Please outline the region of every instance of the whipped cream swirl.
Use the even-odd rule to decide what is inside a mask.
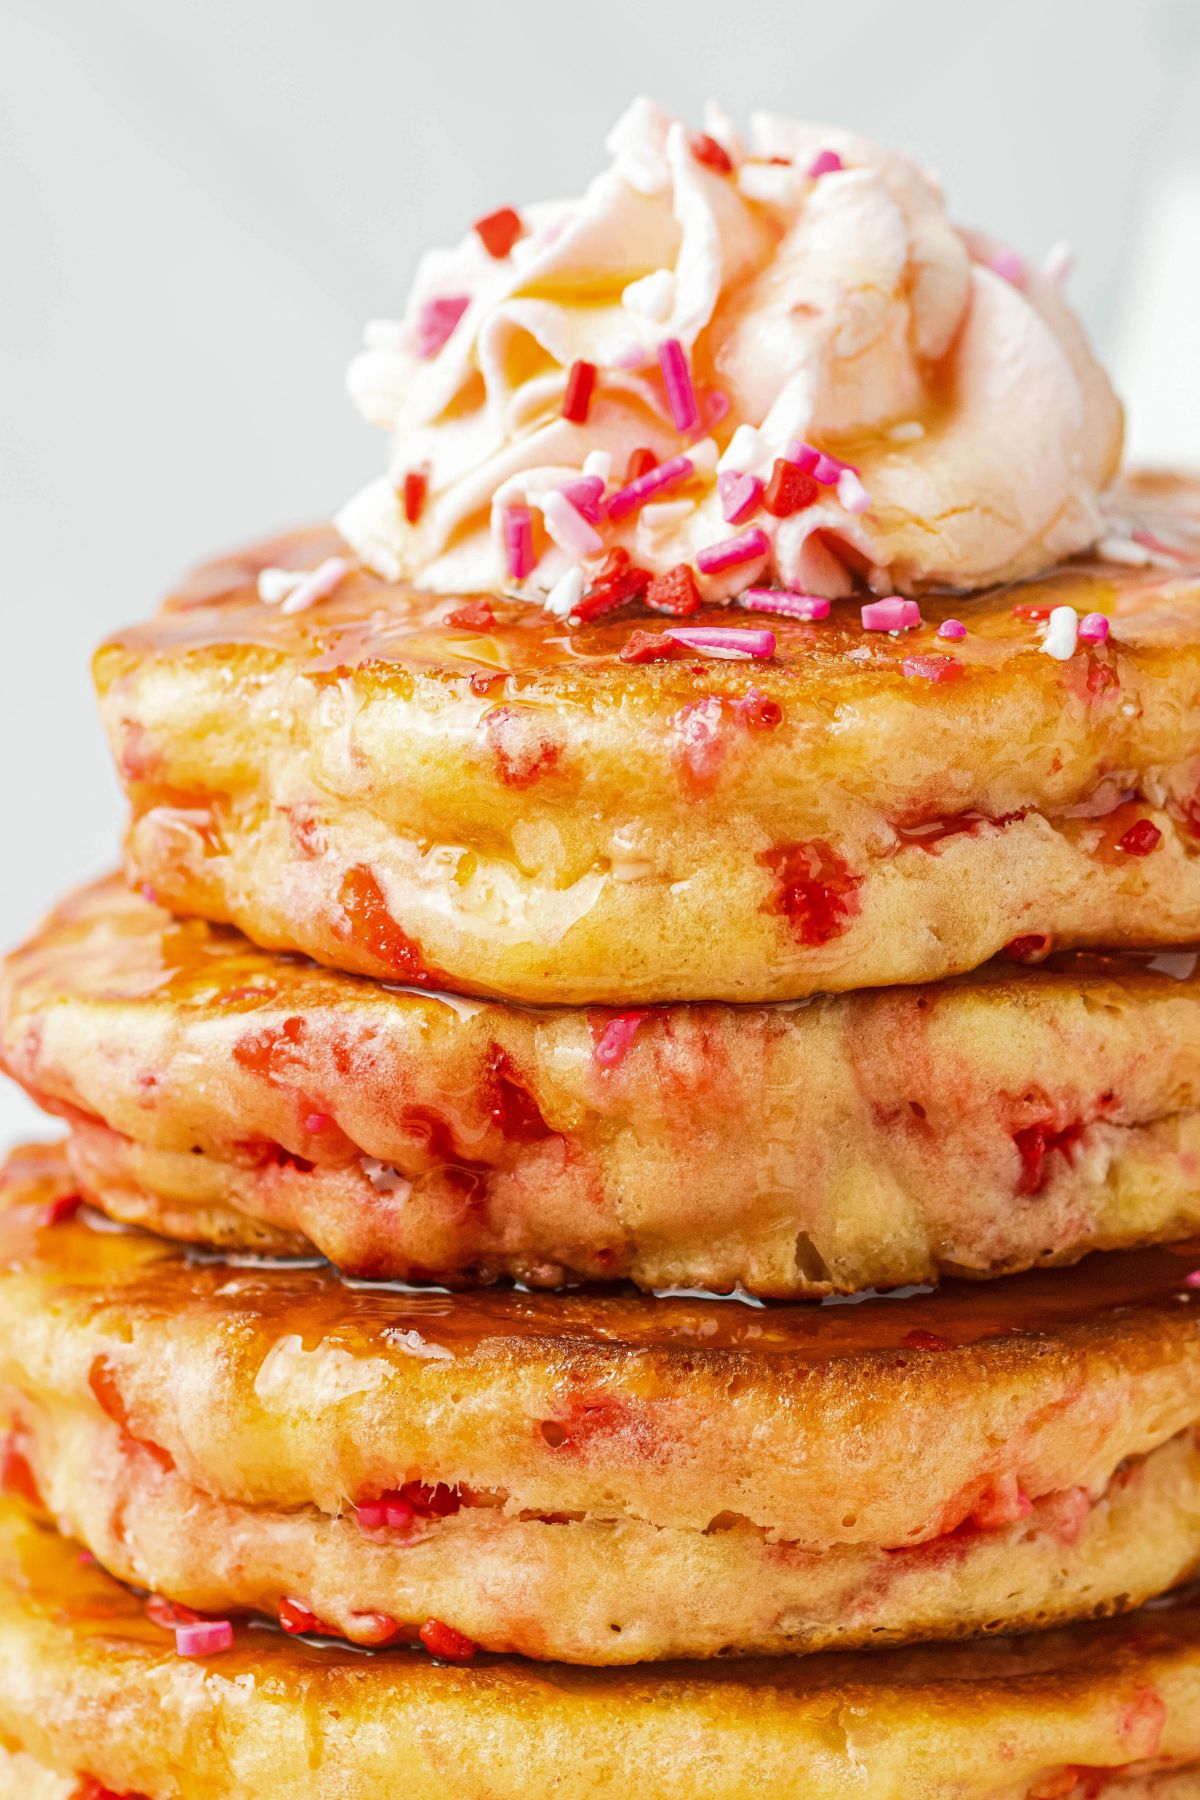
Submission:
[[[482,220],[457,247],[424,256],[402,321],[373,324],[348,376],[351,393],[368,419],[392,433],[391,468],[344,507],[337,524],[359,557],[386,576],[455,595],[503,590],[568,613],[616,547],[656,576],[686,564],[702,598],[723,601],[758,583],[835,598],[865,580],[876,592],[969,589],[1032,572],[1093,544],[1104,530],[1098,498],[1120,461],[1121,409],[1055,279],[1027,268],[1013,253],[950,224],[938,185],[909,161],[844,131],[758,115],[746,142],[714,111],[698,135],[645,99],[634,102],[607,140],[613,163],[578,200],[534,204]],[[661,485],[629,500],[629,476],[654,461]]]

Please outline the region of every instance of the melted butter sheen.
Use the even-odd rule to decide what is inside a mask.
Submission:
[[[856,1357],[901,1355],[905,1360],[997,1340],[1029,1340],[1105,1330],[1133,1312],[1159,1314],[1190,1335],[1200,1298],[1185,1279],[1200,1262],[1200,1244],[1094,1256],[1072,1269],[1040,1272],[979,1284],[951,1280],[938,1289],[820,1302],[762,1304],[723,1296],[650,1297],[624,1291],[589,1291],[555,1295],[500,1289],[468,1294],[346,1280],[326,1265],[264,1263],[248,1268],[198,1256],[147,1235],[100,1224],[86,1215],[47,1226],[45,1203],[71,1186],[58,1150],[43,1147],[17,1152],[0,1176],[0,1270],[36,1281],[99,1314],[110,1305],[123,1316],[208,1313],[236,1323],[265,1349],[284,1335],[358,1354],[406,1359],[560,1357],[593,1347],[655,1352],[679,1370],[699,1352],[720,1351],[750,1359],[783,1358],[809,1365]]]
[[[497,596],[491,600],[496,626],[482,631],[444,623],[462,599],[432,596],[355,569],[324,602],[293,616],[259,602],[256,583],[259,570],[271,566],[307,568],[346,548],[331,530],[318,528],[275,539],[199,569],[171,596],[157,618],[117,634],[109,643],[138,658],[241,645],[274,652],[311,676],[387,666],[471,678],[530,675],[565,666],[606,668],[626,684],[669,690],[673,683],[695,689],[688,662],[630,667],[617,659],[634,625],[661,628],[661,615],[628,613],[572,631],[534,604]],[[906,654],[934,649],[952,654],[969,669],[993,667],[1039,646],[1040,626],[1014,607],[1041,609],[1063,604],[1111,616],[1126,647],[1197,636],[1196,585],[1200,578],[1200,483],[1172,477],[1130,479],[1126,495],[1179,550],[1166,567],[1144,568],[1080,559],[1025,582],[967,595],[925,596],[920,603],[926,628],[894,637],[861,630],[858,601],[836,602],[830,620],[814,625],[720,607],[703,609],[688,622],[769,626],[777,638],[777,653],[771,664],[744,665],[773,691],[786,692],[786,678],[807,669],[856,668],[846,652],[870,650],[869,668],[895,674]],[[961,617],[968,625],[968,638],[948,645],[934,639],[935,628],[947,617]],[[730,665],[717,663],[701,669],[728,680]],[[1102,662],[1112,650],[1088,652]]]

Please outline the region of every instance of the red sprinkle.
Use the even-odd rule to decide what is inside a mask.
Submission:
[[[308,1609],[299,1602],[289,1598],[285,1598],[280,1601],[278,1609],[278,1621],[282,1629],[289,1634],[313,1634],[322,1632],[321,1621]]]
[[[1148,819],[1141,819],[1134,823],[1118,840],[1117,848],[1126,854],[1137,857],[1143,857],[1154,851],[1163,839],[1161,829]]]
[[[819,485],[814,477],[783,458],[777,458],[774,463],[772,473],[762,496],[762,504],[774,517],[787,517],[814,504],[819,496]]]
[[[590,1016],[589,1021],[593,1039],[593,1061],[602,1068],[612,1069],[624,1061],[639,1027],[646,1015],[643,1009],[607,1015],[595,1014]]]
[[[491,257],[501,260],[508,255],[522,230],[519,214],[510,207],[504,207],[475,221],[473,227]]]
[[[495,628],[497,624],[490,602],[485,599],[477,599],[446,615],[445,623],[456,628],[487,631]]]
[[[1043,621],[1049,618],[1051,610],[1050,606],[1021,603],[1012,608],[1013,616],[1021,619],[1033,621]]]
[[[623,484],[627,486],[657,466],[659,460],[653,449],[644,446],[635,448],[631,451],[626,467]]]
[[[680,563],[650,581],[645,594],[645,602],[652,610],[678,617],[687,616],[699,610],[701,602],[691,567],[685,563]]]
[[[575,607],[568,619],[570,625],[590,622],[639,598],[644,594],[652,579],[650,572],[631,563],[628,551],[619,546],[611,551],[588,593]]]
[[[1035,933],[1016,937],[1004,946],[1002,954],[1010,960],[1025,963],[1038,963],[1044,960],[1050,952],[1052,945],[1051,934]]]
[[[674,660],[680,648],[663,633],[651,633],[639,629],[632,632],[619,654],[619,659],[625,663],[638,665],[661,661]]]
[[[438,1620],[430,1619],[421,1627],[418,1635],[429,1653],[440,1660],[456,1663],[470,1663],[478,1652],[478,1645],[467,1636]]]
[[[708,134],[697,131],[689,136],[689,147],[694,158],[699,162],[721,173],[726,174],[732,171],[733,165],[728,153],[718,141]]]
[[[562,408],[562,416],[572,423],[585,423],[588,416],[597,373],[595,365],[585,360],[577,360],[570,366]]]
[[[909,678],[921,678],[934,682],[947,682],[955,680],[964,673],[964,666],[956,657],[933,653],[913,655],[903,659],[901,666],[902,675]]]
[[[405,516],[408,523],[414,525],[418,522],[424,507],[428,486],[428,476],[424,470],[411,470],[404,476],[403,491],[403,504]]]
[[[40,1210],[39,1223],[43,1228],[50,1228],[74,1218],[82,1204],[82,1197],[77,1194],[60,1195],[44,1205]]]

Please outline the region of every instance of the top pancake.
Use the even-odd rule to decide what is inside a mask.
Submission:
[[[1163,477],[1133,483],[1131,503],[1173,553],[1157,569],[1074,563],[1017,588],[923,601],[924,626],[898,636],[863,631],[851,602],[817,625],[714,611],[688,623],[770,623],[779,643],[773,660],[733,663],[695,657],[633,666],[619,659],[631,632],[663,621],[629,615],[573,630],[522,602],[491,600],[492,625],[449,624],[456,601],[424,597],[356,572],[313,610],[286,618],[257,600],[256,571],[271,564],[311,567],[330,546],[321,532],[274,541],[198,572],[152,623],[116,635],[97,654],[96,673],[104,717],[133,807],[130,870],[172,908],[237,923],[252,939],[365,974],[539,1001],[759,1000],[934,978],[977,965],[1015,939],[1026,956],[1046,945],[1165,943],[1200,936],[1200,485]],[[1041,615],[1061,603],[1111,616],[1113,637],[1062,662],[1041,652]],[[949,646],[934,633],[948,615],[964,619],[968,637]]]

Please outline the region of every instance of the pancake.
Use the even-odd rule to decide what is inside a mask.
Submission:
[[[1194,481],[1144,478],[1131,492],[1152,540],[1183,545],[1155,570],[1100,563],[1066,565],[1022,586],[923,600],[924,625],[895,635],[861,628],[858,604],[835,602],[832,618],[814,624],[772,618],[777,651],[770,661],[622,661],[632,631],[661,628],[659,615],[616,615],[573,629],[534,607],[497,596],[480,613],[354,572],[313,609],[287,616],[257,599],[256,574],[266,565],[312,566],[331,546],[319,532],[275,540],[199,571],[151,622],[117,634],[97,653],[95,672],[104,720],[132,806],[128,868],[174,910],[237,924],[256,942],[385,979],[541,1002],[621,1005],[686,1000],[759,1001],[937,978],[977,966],[1007,946],[1169,944],[1200,937],[1200,491]],[[1042,652],[1043,617],[1059,604],[1112,617],[1112,636],[1061,661]],[[969,629],[949,650],[935,632],[950,615]],[[687,624],[731,624],[720,607]]]
[[[16,1157],[5,1182],[0,1237],[0,1405],[10,1429],[8,1466],[113,1571],[202,1612],[281,1612],[361,1642],[410,1638],[432,1621],[488,1649],[589,1664],[791,1651],[1005,1630],[1124,1608],[1185,1580],[1200,1561],[1199,1290],[1187,1280],[1200,1252],[1140,1251],[977,1287],[959,1283],[904,1298],[789,1306],[615,1292],[552,1296],[497,1290],[469,1296],[342,1280],[327,1266],[233,1265],[74,1215],[62,1159],[51,1149]]]
[[[799,1006],[540,1011],[396,989],[253,948],[230,929],[176,920],[114,881],[71,898],[0,975],[0,1056],[33,1096],[71,1121],[69,1155],[80,1190],[112,1216],[184,1238],[238,1248],[322,1252],[351,1273],[470,1284],[509,1274],[536,1285],[627,1276],[644,1287],[733,1287],[783,1297],[1009,1270],[1200,1231],[1200,982],[1193,955],[1065,955],[1034,969],[1005,963],[938,985],[834,997]]]
[[[1033,1638],[781,1662],[631,1671],[571,1670],[510,1660],[452,1667],[399,1649],[364,1654],[238,1626],[229,1650],[200,1659],[176,1655],[170,1633],[150,1620],[140,1599],[79,1559],[73,1547],[6,1503],[0,1512],[0,1793],[42,1800],[84,1800],[97,1786],[154,1800],[332,1800],[392,1800],[399,1787],[410,1800],[625,1800],[634,1791],[652,1800],[837,1800],[1089,1800],[1194,1800],[1200,1789],[1200,1614],[1192,1603]],[[41,1788],[26,1780],[33,1769],[46,1771]]]

